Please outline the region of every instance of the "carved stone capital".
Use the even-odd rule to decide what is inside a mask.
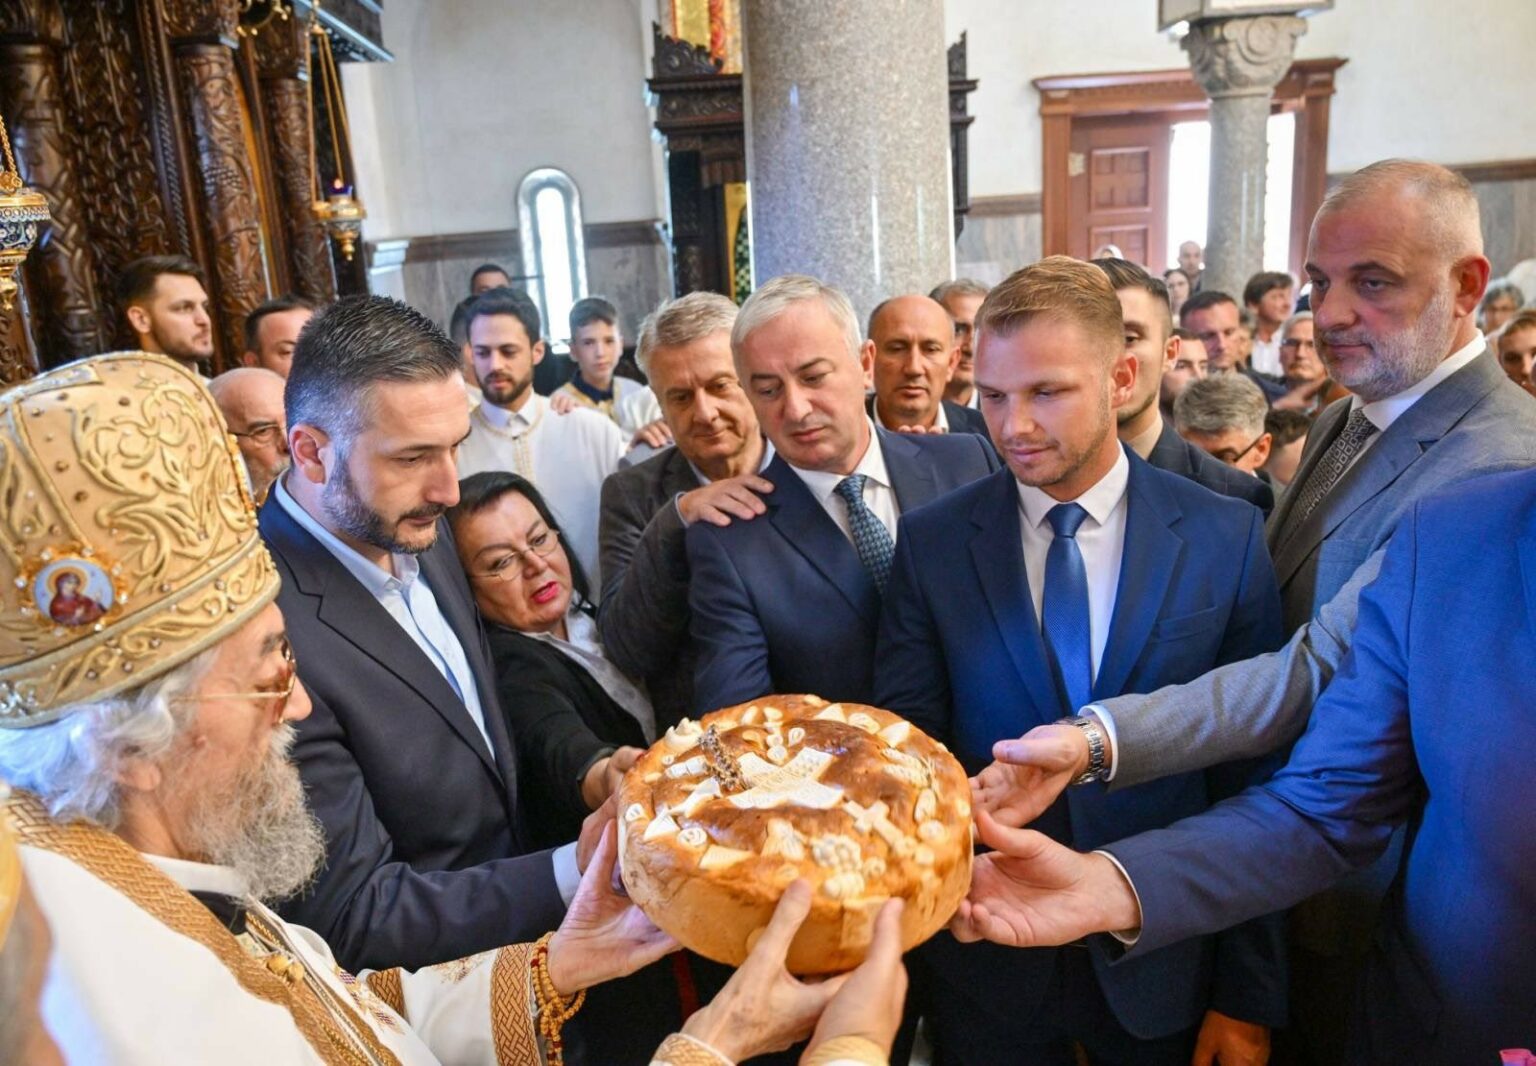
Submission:
[[[1194,22],[1181,45],[1189,53],[1193,76],[1210,98],[1270,94],[1292,63],[1297,38],[1306,32],[1306,21],[1299,17],[1282,15],[1228,18]]]
[[[239,0],[160,0],[167,33],[174,44],[195,43],[224,43],[233,47],[238,43],[237,32],[240,5]]]

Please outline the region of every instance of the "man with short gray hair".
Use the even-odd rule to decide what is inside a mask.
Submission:
[[[884,584],[888,576],[898,516],[997,468],[995,452],[972,434],[902,435],[875,427],[863,409],[871,354],[861,350],[859,325],[847,296],[809,276],[788,275],[768,281],[746,301],[730,335],[736,370],[776,455],[761,474],[771,487],[763,517],[724,526],[696,522],[687,533],[693,633],[699,648],[694,704],[698,710],[715,709],[771,692],[816,693],[829,700],[870,701],[874,642]]]
[[[1263,426],[1268,406],[1262,391],[1245,376],[1228,374],[1193,382],[1176,400],[1174,408],[1175,427],[1180,436],[1230,467],[1256,477],[1269,454],[1270,438]]]
[[[693,673],[698,651],[689,635],[687,528],[700,521],[720,526],[753,519],[766,509],[761,497],[773,488],[760,474],[772,456],[733,364],[729,336],[737,314],[736,304],[720,294],[696,292],[662,304],[641,324],[636,355],[676,445],[610,476],[602,485],[599,536],[604,587],[597,625],[610,660],[629,676],[646,678],[660,729],[692,712]]]
[[[974,355],[973,348],[975,315],[989,290],[988,286],[969,278],[959,278],[939,284],[928,295],[939,302],[949,314],[954,324],[954,342],[959,358],[945,392],[945,398],[954,403],[973,409],[979,409],[979,397],[974,386]]]

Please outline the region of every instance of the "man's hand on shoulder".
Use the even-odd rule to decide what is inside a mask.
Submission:
[[[754,473],[731,478],[722,479],[681,495],[677,500],[678,511],[687,525],[702,521],[721,527],[729,525],[734,519],[750,520],[764,513],[767,508],[760,496],[773,491],[773,484]]]
[[[896,432],[900,433],[918,435],[934,435],[947,433],[947,429],[935,423],[934,425],[928,426],[902,425],[896,428]]]
[[[673,443],[673,435],[664,420],[659,419],[642,426],[637,430],[630,444],[631,448],[642,445],[646,445],[654,449],[661,449]]]
[[[566,415],[578,407],[577,401],[570,393],[564,390],[557,390],[549,398],[549,410],[558,415]]]

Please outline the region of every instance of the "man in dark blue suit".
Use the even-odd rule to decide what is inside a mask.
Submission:
[[[699,649],[694,704],[702,712],[772,692],[812,692],[830,700],[868,701],[871,694],[874,641],[898,516],[998,468],[991,445],[972,434],[904,435],[876,429],[864,412],[864,388],[870,369],[869,354],[861,352],[857,319],[845,295],[810,278],[791,274],[766,283],[743,305],[731,336],[737,370],[777,456],[760,475],[775,487],[763,498],[768,512],[757,520],[720,527],[698,522],[687,531],[693,636]]]
[[[893,297],[880,303],[870,315],[864,350],[872,365],[874,390],[866,407],[876,425],[892,431],[967,432],[989,439],[985,421],[978,410],[955,403],[944,396],[961,358],[961,350],[955,343],[956,324],[942,304],[929,297],[915,294]]]
[[[1530,1045],[1536,1034],[1536,984],[1530,977],[1536,930],[1536,847],[1528,782],[1536,757],[1529,656],[1536,643],[1536,472],[1480,478],[1420,502],[1397,526],[1377,580],[1363,592],[1350,653],[1320,699],[1286,766],[1267,783],[1189,820],[1109,845],[1114,864],[1097,855],[1076,855],[1027,830],[1009,830],[982,816],[983,838],[1001,851],[983,858],[957,930],[1007,943],[1055,944],[1101,930],[1140,930],[1123,964],[1171,943],[1304,898],[1373,860],[1397,827],[1406,823],[1408,848],[1381,918],[1357,1002],[1347,1062],[1434,1066],[1497,1061],[1500,1048]],[[1476,566],[1467,566],[1467,545],[1477,544]]]
[[[990,292],[977,317],[976,371],[983,412],[1008,468],[902,518],[878,643],[875,700],[946,742],[972,773],[989,763],[993,743],[1032,725],[1057,720],[1092,699],[1187,681],[1218,665],[1273,649],[1281,643],[1279,599],[1258,510],[1142,462],[1116,438],[1114,411],[1134,389],[1137,365],[1124,343],[1120,306],[1105,274],[1089,264],[1054,256],[1015,274]],[[938,1063],[1072,1062],[1076,1042],[1097,1062],[1188,1064],[1198,1042],[1229,1061],[1268,1043],[1267,1029],[1284,1021],[1284,977],[1277,917],[1175,946],[1112,970],[1102,946],[1025,952],[989,945],[961,945],[943,934],[923,949]],[[1076,792],[1044,814],[1042,824],[1053,838],[1089,849],[1200,811],[1246,784],[1255,768],[1231,765],[1118,792]]]

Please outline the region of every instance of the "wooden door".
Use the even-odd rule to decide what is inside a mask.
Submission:
[[[1128,114],[1073,122],[1068,168],[1069,192],[1069,255],[1086,259],[1105,243],[1117,245],[1127,259],[1152,268],[1167,261],[1166,234],[1171,116],[1164,114]]]

